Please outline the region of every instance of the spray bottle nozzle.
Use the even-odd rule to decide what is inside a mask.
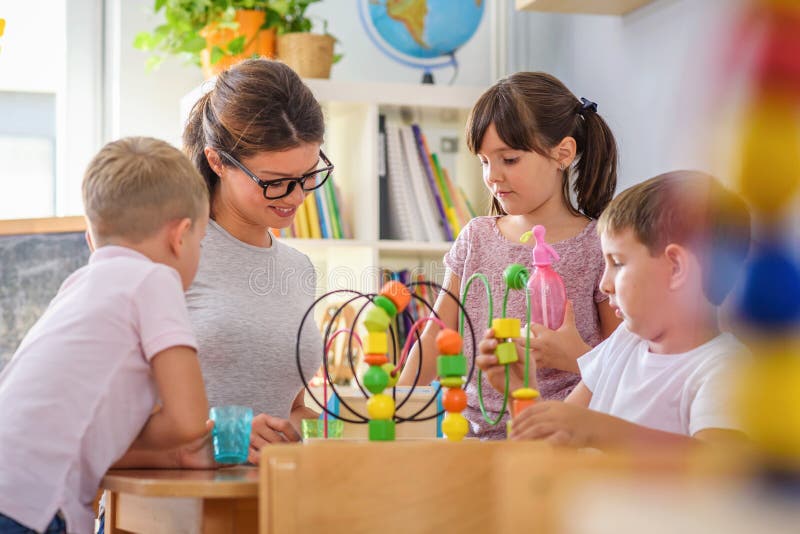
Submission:
[[[549,245],[545,241],[545,235],[546,231],[543,225],[535,225],[532,230],[524,233],[520,238],[522,243],[529,241],[532,234],[536,241],[533,252],[533,265],[550,265],[554,261],[559,261],[560,258],[557,252]]]

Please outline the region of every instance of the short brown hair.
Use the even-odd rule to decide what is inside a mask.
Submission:
[[[676,171],[657,176],[627,189],[614,198],[600,217],[597,226],[598,233],[615,234],[630,228],[638,240],[647,247],[651,255],[656,256],[662,253],[667,245],[674,243],[690,248],[701,260],[704,271],[704,291],[710,302],[719,305],[731,290],[740,267],[747,255],[750,244],[750,218],[747,206],[739,196],[724,187],[712,176],[697,171]]]
[[[130,137],[107,143],[94,157],[86,170],[82,185],[83,202],[86,215],[92,228],[93,237],[101,243],[118,238],[133,242],[139,242],[155,233],[168,221],[183,218],[190,218],[193,222],[207,210],[208,196],[204,181],[191,162],[180,150],[161,140],[144,137]]]
[[[307,143],[323,143],[324,123],[322,109],[310,90],[293,70],[281,62],[262,58],[244,60],[219,74],[212,90],[202,96],[191,110],[183,135],[184,150],[206,181],[209,192],[212,196],[220,179],[208,163],[203,149],[210,147],[217,151],[224,151],[240,161],[263,151],[283,151]],[[227,160],[222,159],[222,165],[232,165]]]
[[[512,149],[529,152],[534,151],[549,158],[548,150],[570,135],[576,142],[576,161],[572,169],[568,168],[562,172],[562,193],[565,203],[573,213],[582,213],[591,218],[597,218],[613,196],[616,187],[618,152],[614,136],[604,119],[597,113],[595,104],[580,101],[562,82],[553,76],[542,72],[519,72],[498,81],[481,96],[472,109],[466,127],[466,143],[473,154],[477,154],[489,125],[494,124],[500,139]],[[498,201],[492,198],[491,214],[505,214]],[[570,187],[574,190],[577,206],[571,200]]]

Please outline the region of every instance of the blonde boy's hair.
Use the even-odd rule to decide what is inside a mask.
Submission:
[[[139,242],[155,233],[171,220],[190,218],[193,222],[208,210],[209,201],[207,188],[203,179],[191,162],[180,150],[161,140],[145,137],[128,137],[106,144],[91,161],[84,176],[82,191],[85,212],[91,226],[93,237],[98,246],[106,242],[121,239],[135,243]]]
[[[657,176],[627,189],[614,198],[599,218],[597,226],[598,233],[612,236],[630,228],[639,242],[646,246],[652,256],[661,255],[668,244],[678,244],[688,248],[700,258],[703,271],[703,289],[708,300],[716,305],[720,304],[731,290],[750,246],[750,216],[746,205],[740,197],[724,187],[713,177],[697,171],[676,171]]]

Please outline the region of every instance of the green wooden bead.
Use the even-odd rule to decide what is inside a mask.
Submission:
[[[388,328],[392,320],[383,308],[376,306],[372,306],[366,311],[363,322],[366,329],[370,332],[385,332]]]
[[[383,368],[379,366],[371,365],[363,375],[362,380],[364,387],[374,394],[378,394],[385,390],[389,382],[389,376]]]
[[[437,375],[442,378],[458,376],[459,377],[467,375],[467,365],[466,358],[462,355],[441,355],[437,357]]]
[[[387,362],[380,367],[387,373],[388,379],[388,383],[386,387],[391,388],[395,387],[399,379],[400,375],[399,370],[393,377],[391,373],[395,369],[395,365],[391,362]]]
[[[511,289],[521,289],[525,287],[529,277],[529,271],[524,265],[514,263],[507,266],[503,273],[504,280],[507,286]]]
[[[389,298],[382,295],[377,295],[373,300],[373,304],[381,308],[388,314],[390,318],[394,318],[397,314],[397,307]]]
[[[387,420],[383,420],[371,420],[368,422],[369,432],[369,441],[395,441],[395,423],[392,419]]]
[[[513,342],[505,342],[499,344],[496,349],[495,353],[500,364],[509,364],[518,361],[518,357],[516,348],[516,344]]]

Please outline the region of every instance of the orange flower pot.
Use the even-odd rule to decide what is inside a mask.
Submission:
[[[201,51],[201,63],[204,76],[209,79],[242,60],[256,55],[271,58],[275,57],[275,30],[271,29],[258,31],[266,19],[266,13],[258,10],[237,10],[235,18],[239,25],[237,30],[218,28],[216,23],[210,25],[200,32],[207,42],[206,48]],[[245,36],[245,45],[243,53],[235,56],[223,56],[216,64],[211,64],[211,52],[214,46],[225,49],[230,41],[242,35]]]

